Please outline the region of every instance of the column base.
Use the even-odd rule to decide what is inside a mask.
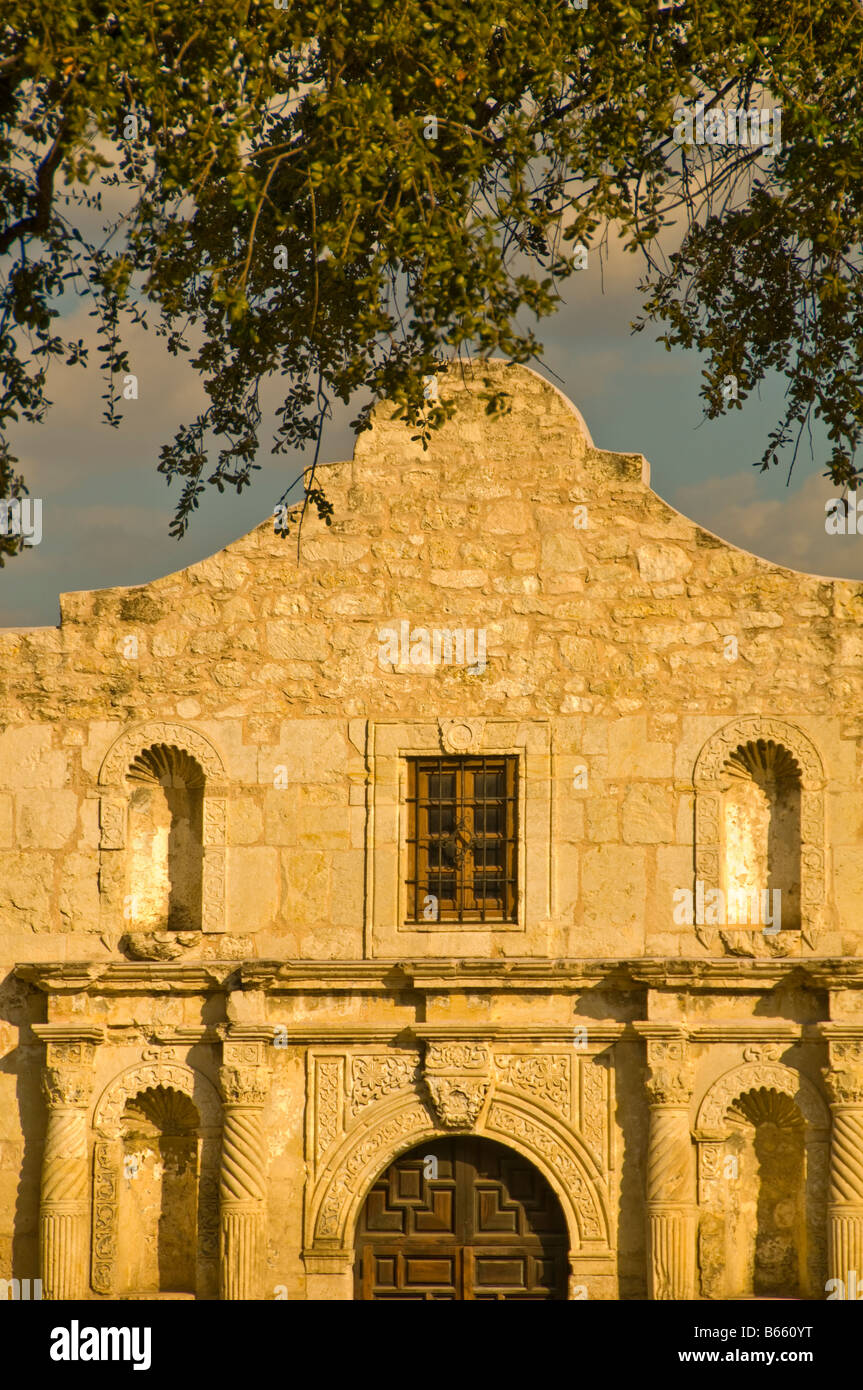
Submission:
[[[696,1212],[690,1207],[657,1207],[650,1205],[648,1210],[649,1270],[649,1299],[658,1301],[677,1300],[689,1300],[696,1297]]]

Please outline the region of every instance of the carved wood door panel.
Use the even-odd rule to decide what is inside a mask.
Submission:
[[[355,1293],[356,1299],[396,1301],[541,1300],[566,1298],[568,1236],[559,1202],[541,1174],[517,1153],[497,1143],[468,1136],[436,1141],[400,1157],[377,1179],[366,1200],[358,1225]]]

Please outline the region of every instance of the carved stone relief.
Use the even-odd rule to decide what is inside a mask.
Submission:
[[[350,1095],[349,1108],[351,1117],[356,1117],[366,1106],[395,1092],[412,1087],[419,1077],[419,1060],[417,1054],[403,1055],[385,1053],[353,1056],[350,1063]]]
[[[572,1111],[572,1099],[571,1058],[565,1054],[533,1054],[496,1052],[495,1057],[495,1067],[498,1078],[501,1083],[526,1092],[549,1104],[563,1117],[569,1119]]]
[[[449,1043],[431,1043],[427,1045],[424,1067],[424,1077],[438,1121],[445,1129],[466,1129],[476,1124],[491,1087],[490,1050],[484,1043]]]

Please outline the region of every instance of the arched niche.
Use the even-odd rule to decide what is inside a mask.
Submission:
[[[763,716],[734,720],[710,737],[700,752],[694,771],[695,803],[695,869],[697,901],[725,903],[725,915],[718,922],[708,911],[697,935],[710,946],[716,935],[703,927],[721,926],[724,943],[741,954],[781,954],[788,951],[781,932],[761,930],[767,924],[762,909],[767,904],[771,917],[780,891],[781,931],[800,932],[805,943],[814,949],[822,925],[825,891],[824,822],[824,771],[820,755],[809,737],[789,722]]]
[[[206,932],[225,931],[226,826],[225,767],[216,747],[200,732],[170,721],[152,721],[124,732],[109,749],[100,770],[100,888],[112,904],[123,911],[124,920],[131,930],[145,931],[201,929]]]
[[[793,1069],[772,1061],[746,1063],[725,1073],[709,1089],[699,1108],[695,1133],[698,1149],[699,1258],[702,1297],[721,1299],[736,1297],[822,1297],[827,1257],[827,1191],[829,1156],[829,1109],[814,1084]]]
[[[202,1074],[180,1063],[166,1062],[139,1065],[116,1076],[99,1098],[94,1111],[91,1283],[95,1293],[116,1297],[122,1294],[150,1297],[160,1294],[209,1298],[218,1296],[218,1182],[221,1135],[221,1105],[213,1084]]]

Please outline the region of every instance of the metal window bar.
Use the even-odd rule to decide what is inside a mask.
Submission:
[[[424,895],[433,894],[438,900],[438,920],[457,922],[515,921],[517,848],[516,839],[516,757],[419,758],[409,759],[408,778],[409,834],[408,916],[413,921],[423,920]]]

